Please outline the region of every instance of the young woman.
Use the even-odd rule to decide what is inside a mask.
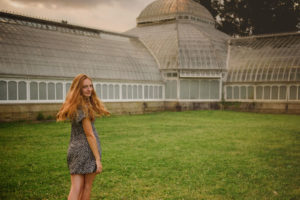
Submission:
[[[67,118],[71,120],[72,125],[71,134],[67,157],[67,162],[71,177],[71,186],[68,200],[79,199],[89,199],[93,181],[96,175],[102,172],[101,155],[102,152],[99,138],[96,130],[94,124],[96,114],[100,116],[110,114],[105,108],[102,102],[98,99],[93,86],[91,78],[84,74],[80,74],[75,77],[65,100],[57,115],[57,121],[65,121]]]

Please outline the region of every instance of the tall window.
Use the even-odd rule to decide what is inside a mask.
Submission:
[[[49,83],[48,84],[48,100],[55,100],[55,84],[51,82]]]
[[[226,99],[232,99],[232,86],[227,86],[226,89]]]
[[[18,83],[18,99],[21,100],[26,100],[27,98],[27,89],[26,85],[27,86],[26,82],[22,81],[21,81],[19,82]]]
[[[38,86],[37,82],[30,82],[30,100],[38,100]]]
[[[120,89],[119,85],[114,85],[114,90],[115,88],[114,92],[115,90],[115,99],[120,99]]]
[[[9,81],[8,84],[8,99],[11,100],[17,100],[17,82],[15,81]]]
[[[58,100],[62,100],[63,98],[63,87],[62,83],[56,83],[56,99]]]
[[[7,82],[5,81],[0,81],[0,100],[7,100]]]
[[[46,83],[44,82],[40,82],[39,85],[39,100],[46,100],[47,98],[47,94]]]

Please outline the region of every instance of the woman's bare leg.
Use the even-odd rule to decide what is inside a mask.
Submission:
[[[77,174],[73,174],[72,176],[71,174],[71,185],[70,192],[68,198],[68,200],[80,200],[80,196],[83,190],[84,186],[84,175]]]
[[[89,174],[85,174],[84,181],[84,187],[83,192],[81,198],[81,200],[89,200],[90,198],[90,196],[92,188],[93,181],[96,175],[96,173],[93,173]]]

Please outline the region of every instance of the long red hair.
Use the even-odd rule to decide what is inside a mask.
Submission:
[[[87,98],[82,95],[83,82],[85,79],[89,79],[92,82],[91,78],[84,74],[78,74],[73,80],[65,101],[56,116],[56,120],[59,121],[65,121],[68,117],[71,121],[72,120],[76,118],[78,114],[77,111],[79,108],[82,109],[85,114],[85,116],[89,117],[91,121],[94,121],[96,115],[102,116],[111,114],[106,109],[101,101],[97,96],[95,90],[93,89],[90,97]]]

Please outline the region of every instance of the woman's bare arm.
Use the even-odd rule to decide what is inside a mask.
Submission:
[[[97,169],[96,173],[100,173],[102,170],[102,165],[100,161],[100,155],[98,149],[96,138],[94,135],[90,119],[88,118],[84,118],[82,121],[83,128],[86,135],[87,140],[92,151],[96,160],[97,168]]]

